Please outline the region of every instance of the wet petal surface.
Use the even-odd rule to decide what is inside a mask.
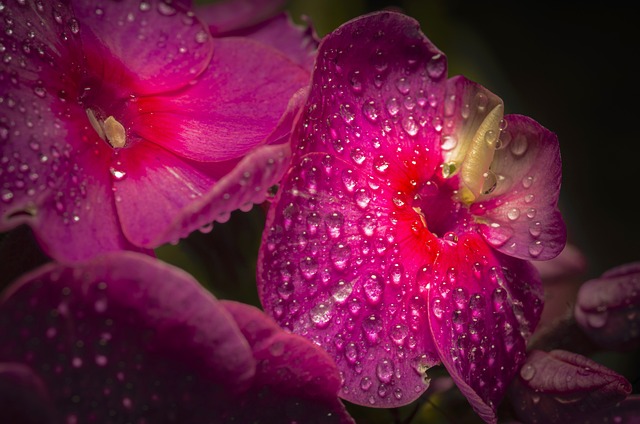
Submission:
[[[210,422],[216,422],[215,415],[207,412],[225,407],[231,394],[247,388],[255,368],[252,354],[234,321],[224,308],[191,277],[182,271],[133,252],[108,254],[73,268],[55,264],[47,265],[25,276],[3,295],[0,310],[0,362],[22,362],[40,377],[47,388],[56,409],[56,422],[74,420],[82,422],[108,416],[120,422],[148,419],[153,421],[192,422],[198,417],[210,417]],[[97,405],[92,399],[103,399]]]

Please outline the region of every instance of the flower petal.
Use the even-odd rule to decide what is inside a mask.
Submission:
[[[285,333],[276,323],[255,307],[232,301],[222,301],[223,305],[235,320],[252,349],[258,366],[251,391],[243,396],[243,403],[235,408],[226,419],[237,422],[253,422],[265,420],[271,422],[338,423],[353,423],[344,406],[338,399],[337,394],[340,387],[340,377],[333,361],[325,352],[301,336]]]
[[[213,34],[218,36],[227,32],[245,28],[257,24],[274,15],[286,4],[286,0],[225,0],[209,4],[199,6],[196,10],[198,15],[209,25]]]
[[[505,394],[508,385],[525,359],[526,342],[538,322],[542,308],[542,296],[541,283],[537,273],[529,263],[492,252],[479,235],[468,235],[460,238],[457,243],[443,242],[443,250],[430,272],[429,307],[429,323],[441,359],[458,387],[467,398],[476,412],[488,423],[496,423],[496,409]]]
[[[637,424],[640,413],[640,395],[635,394],[628,397],[617,405],[603,409],[599,412],[592,414],[585,418],[584,424]]]
[[[262,304],[281,326],[310,339],[325,349],[335,361],[344,378],[341,397],[355,403],[378,407],[397,406],[411,402],[427,389],[426,370],[438,362],[428,329],[426,306],[419,296],[424,287],[415,282],[420,263],[402,262],[395,244],[390,239],[393,229],[385,210],[376,205],[378,201],[374,196],[364,205],[364,199],[358,196],[358,187],[367,187],[367,178],[354,171],[354,166],[327,154],[313,153],[306,156],[292,168],[281,184],[277,197],[269,212],[258,261],[258,283]]]
[[[293,154],[299,156],[315,151],[330,153],[349,163],[357,164],[366,173],[375,169],[383,173],[391,161],[400,161],[396,156],[420,156],[425,167],[435,169],[439,164],[442,102],[436,101],[444,96],[447,66],[445,57],[420,31],[418,22],[407,16],[392,12],[377,12],[352,20],[325,37],[320,45],[307,109],[295,137],[300,142]]]
[[[247,388],[254,373],[255,363],[246,341],[225,309],[188,274],[149,257],[131,252],[119,252],[102,256],[72,267],[55,264],[46,265],[20,279],[3,296],[0,305],[0,362],[21,362],[30,367],[44,382],[61,417],[82,422],[108,417],[118,422],[145,420],[160,422],[171,416],[177,422],[202,422],[202,417],[210,416],[210,422],[217,420],[211,411],[221,410],[236,393]],[[103,399],[96,406],[92,399]]]
[[[316,52],[320,41],[314,29],[309,21],[302,25],[298,25],[293,22],[289,14],[283,12],[265,21],[245,29],[233,31],[224,35],[226,36],[241,36],[251,38],[273,47],[282,52],[293,61],[310,72],[313,68]],[[221,36],[217,34],[213,36]]]
[[[301,88],[308,84],[308,73],[275,50],[253,40],[234,37],[214,40],[216,52],[209,67],[195,84],[184,90],[177,96],[139,98],[137,104],[141,112],[132,126],[132,131],[142,138],[159,145],[186,158],[198,161],[221,161],[239,158],[266,140],[277,125],[287,108],[290,98]]]
[[[570,352],[559,350],[547,352],[535,350],[529,353],[526,363],[522,367],[518,376],[509,389],[509,395],[518,417],[525,422],[582,422],[597,413],[623,400],[631,391],[631,385],[626,379],[613,371],[583,356]]]
[[[640,345],[640,261],[620,266],[608,271],[599,278],[585,282],[579,289],[574,314],[577,322],[587,335],[591,339],[603,348],[618,350],[630,350]]]
[[[213,50],[213,43],[207,27],[186,8],[186,2],[173,2],[161,0],[145,0],[138,2],[122,2],[110,0],[98,3],[81,0],[71,2],[77,19],[76,24],[85,48],[103,52],[124,63],[137,82],[134,95],[143,95],[171,91],[185,86],[205,70],[209,63]]]
[[[491,170],[497,177],[497,184],[494,191],[480,198],[471,208],[472,213],[483,223],[482,232],[489,243],[505,254],[527,260],[548,260],[558,255],[566,244],[566,228],[557,206],[561,176],[561,165],[558,141],[555,135],[528,117],[517,115],[507,115],[504,119],[507,125],[500,135],[500,147],[496,152]]]
[[[7,423],[30,424],[50,424],[54,423],[53,409],[48,391],[41,380],[29,367],[19,363],[0,363],[0,408],[2,420]]]
[[[501,99],[482,86],[458,75],[448,80],[447,92],[444,101],[444,111],[445,121],[443,130],[442,145],[444,164],[448,173],[457,174],[460,181],[460,197],[463,202],[470,203],[483,193],[491,182],[488,171],[493,160],[500,131],[499,124],[503,116],[504,106]]]

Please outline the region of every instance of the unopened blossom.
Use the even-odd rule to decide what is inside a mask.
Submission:
[[[580,287],[577,297],[574,313],[575,318],[580,327],[589,338],[603,348],[613,350],[632,350],[640,346],[640,262],[635,262],[618,266],[604,273],[601,277],[587,281]]]
[[[308,83],[308,71],[277,49],[247,37],[212,37],[208,27],[190,9],[190,1],[141,0],[75,0],[64,2],[28,1],[2,3],[0,46],[0,231],[7,231],[22,223],[30,225],[47,254],[59,260],[78,260],[102,252],[125,249],[147,250],[180,238],[213,221],[225,221],[233,210],[250,208],[253,203],[264,201],[268,189],[280,179],[289,158],[288,136],[297,108],[297,91]]]
[[[328,355],[302,337],[285,333],[268,317],[255,307],[228,301],[218,301],[185,272],[137,252],[114,252],[69,266],[52,263],[43,266],[19,279],[3,293],[0,299],[0,403],[3,419],[12,418],[9,422],[58,423],[234,423],[257,422],[282,423],[353,423],[337,395],[340,384],[338,371]]]
[[[505,115],[502,101],[488,90],[462,77],[447,78],[446,56],[427,39],[414,19],[395,12],[379,12],[352,20],[325,37],[320,44],[309,96],[293,135],[293,158],[268,215],[259,256],[258,279],[262,305],[284,328],[307,337],[330,353],[344,376],[341,397],[354,403],[376,407],[395,407],[409,403],[425,392],[429,382],[428,369],[442,363],[478,414],[488,422],[496,422],[496,409],[524,360],[527,340],[539,319],[542,308],[542,290],[539,274],[528,261],[554,258],[563,248],[566,240],[565,227],[557,207],[562,169],[556,136],[527,116]]]
[[[533,350],[528,356],[517,377],[513,382],[509,390],[509,396],[518,417],[523,423],[531,424],[538,423],[566,423],[583,422],[587,418],[599,413],[608,414],[608,410],[627,397],[631,392],[631,385],[623,376],[592,360],[576,353],[560,350],[548,352]]]

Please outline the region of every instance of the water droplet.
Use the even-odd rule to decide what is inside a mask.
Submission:
[[[345,269],[350,259],[351,255],[351,249],[346,245],[342,243],[339,243],[334,245],[331,249],[330,256],[333,263],[336,269],[341,270]]]
[[[46,94],[46,93],[45,89],[41,86],[35,86],[33,90],[36,95],[41,98],[44,98]]]
[[[521,378],[525,380],[526,381],[530,381],[534,376],[536,372],[536,370],[534,366],[530,364],[526,364],[521,368],[520,373]]]
[[[453,149],[457,146],[458,141],[456,137],[452,135],[447,135],[442,138],[441,146],[442,150],[447,151],[449,151]]]
[[[517,208],[512,208],[507,211],[507,215],[508,219],[513,221],[517,220],[520,216],[520,210]]]
[[[361,379],[360,386],[363,391],[365,391],[369,390],[373,383],[370,377],[364,377]]]
[[[350,85],[352,89],[355,93],[358,93],[362,91],[362,76],[360,71],[356,70],[351,72],[349,80]]]
[[[351,154],[350,155],[352,159],[355,163],[359,165],[363,163],[366,159],[366,156],[361,148],[355,148],[351,150]]]
[[[374,305],[379,303],[383,292],[383,288],[379,277],[375,274],[371,274],[366,280],[363,285],[363,287],[367,301],[371,304]]]
[[[376,315],[371,315],[362,321],[362,326],[368,341],[372,344],[378,343],[379,339],[379,334],[382,329],[382,322]]]
[[[396,344],[401,345],[404,341],[408,335],[409,331],[408,327],[402,324],[397,324],[391,329],[390,336],[391,338]]]
[[[351,105],[347,104],[341,104],[339,108],[340,112],[340,115],[345,123],[349,124],[354,121],[355,117],[355,115],[351,110]]]
[[[441,54],[436,54],[430,59],[426,66],[427,73],[429,77],[435,80],[439,79],[444,75],[446,68],[446,58]]]
[[[8,203],[9,203],[13,200],[14,196],[13,192],[7,189],[2,189],[0,192],[0,198],[3,202]]]
[[[530,235],[536,238],[539,237],[542,232],[542,225],[540,221],[536,221],[530,225],[529,230]]]
[[[468,294],[464,288],[460,287],[459,287],[453,290],[453,299],[456,304],[461,308],[465,308],[467,306],[468,298]]]
[[[317,261],[313,258],[308,256],[301,260],[299,267],[302,274],[306,279],[310,279],[314,277],[318,270],[318,265]]]
[[[344,170],[342,173],[342,180],[345,187],[349,192],[353,192],[354,189],[356,185],[356,181],[354,177],[353,172],[352,170]]]
[[[350,363],[354,363],[357,361],[358,355],[358,351],[356,345],[353,343],[348,343],[345,348],[345,357]]]
[[[587,314],[587,323],[593,328],[600,328],[604,327],[607,321],[608,317],[608,312],[605,310],[602,311],[594,312]]]
[[[441,299],[437,298],[433,301],[432,311],[436,318],[441,319],[443,315],[444,311]]]
[[[374,167],[378,172],[383,174],[387,171],[389,166],[389,162],[386,160],[384,156],[381,155],[375,159],[374,162]]]
[[[162,15],[167,16],[171,16],[175,14],[176,14],[176,9],[172,6],[169,4],[162,1],[158,4],[158,10]]]
[[[532,186],[534,179],[534,177],[532,176],[527,176],[529,177],[525,177],[522,181],[522,184],[524,188],[529,188]]]
[[[325,303],[320,303],[311,309],[309,313],[310,315],[311,321],[315,324],[317,328],[326,328],[330,321],[332,317],[332,309],[330,305]]]
[[[73,34],[78,34],[80,30],[79,24],[77,20],[74,18],[73,18],[68,21],[68,25],[70,30]]]
[[[505,303],[507,299],[507,294],[505,290],[501,288],[496,288],[492,294],[492,298],[494,309],[497,312],[503,311],[505,308]]]
[[[410,90],[410,82],[404,77],[400,77],[396,82],[396,86],[399,92],[404,95],[408,94]]]
[[[399,113],[400,107],[398,100],[394,97],[391,97],[386,103],[386,107],[388,112],[392,117],[397,115]]]
[[[343,215],[339,212],[335,211],[337,212],[333,212],[326,217],[325,222],[327,228],[329,233],[330,237],[335,238],[340,236],[344,220]]]
[[[402,264],[398,263],[394,263],[390,266],[389,271],[389,277],[390,281],[394,284],[400,284],[401,281],[403,276],[404,270],[404,268]]]
[[[538,257],[542,252],[544,248],[544,247],[541,241],[537,240],[538,241],[535,241],[529,245],[529,252],[532,257]]]
[[[362,217],[359,221],[359,226],[362,231],[364,235],[369,237],[373,236],[375,231],[377,227],[377,222],[376,218],[372,215],[367,214]]]
[[[405,131],[408,135],[413,136],[414,136],[418,133],[419,129],[418,125],[413,117],[414,116],[407,116],[402,119],[402,126]]]
[[[389,383],[393,374],[393,364],[387,359],[382,359],[377,365],[376,370],[376,374],[379,380],[383,383]]]
[[[370,201],[371,201],[371,196],[369,192],[366,188],[362,188],[355,191],[354,198],[356,202],[356,203],[360,208],[364,209],[368,206]]]
[[[128,174],[124,171],[118,170],[113,167],[110,167],[110,172],[114,180],[119,181],[123,180],[126,176]]]
[[[379,116],[379,112],[375,105],[375,101],[373,100],[368,100],[370,101],[364,103],[362,109],[365,116],[370,122],[376,122]]]
[[[490,170],[489,170],[483,174],[484,181],[482,189],[482,193],[486,195],[491,193],[495,190],[497,186],[498,178],[494,172]]]
[[[401,400],[403,396],[403,394],[402,390],[403,389],[397,388],[395,389],[394,390],[394,396],[397,400]]]
[[[340,280],[334,287],[332,292],[332,296],[335,301],[339,303],[344,303],[352,293],[353,288],[351,284],[344,281],[345,280]]]
[[[518,156],[522,156],[526,152],[528,147],[528,143],[527,139],[524,135],[520,134],[514,138],[510,144],[510,149],[513,155]]]

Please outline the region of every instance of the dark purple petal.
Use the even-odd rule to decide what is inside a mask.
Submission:
[[[259,23],[273,16],[286,4],[286,0],[224,0],[209,4],[199,6],[196,10],[199,17],[210,26],[212,34],[218,36],[227,32],[245,28]]]
[[[471,208],[472,213],[483,220],[482,231],[485,237],[495,248],[508,255],[527,260],[546,260],[557,256],[566,244],[566,228],[557,205],[561,179],[561,162],[558,142],[555,135],[530,118],[518,115],[507,115],[504,119],[506,127],[501,134],[499,147],[496,151],[491,170],[499,178],[495,190],[479,199]]]
[[[47,390],[40,378],[32,372],[30,368],[20,363],[0,363],[0,417],[3,422],[14,424],[53,424],[53,406]]]
[[[426,303],[420,297],[424,290],[424,281],[417,285],[418,264],[408,260],[403,263],[390,240],[390,222],[383,209],[374,207],[378,200],[371,200],[371,211],[358,206],[353,188],[366,186],[366,179],[354,172],[354,166],[322,153],[315,153],[307,156],[292,169],[279,190],[277,199],[269,211],[259,259],[258,271],[259,291],[263,305],[281,326],[307,337],[325,349],[333,358],[344,376],[341,396],[349,401],[370,406],[389,406],[409,403],[427,389],[426,370],[439,362],[428,329]],[[379,217],[374,214],[375,209],[383,212]]]
[[[207,68],[214,48],[208,28],[187,8],[185,2],[173,2],[161,0],[150,0],[121,2],[112,0],[98,2],[94,1],[74,0],[72,5],[77,21],[75,31],[79,32],[85,49],[94,53],[108,56],[103,59],[107,62],[118,61],[126,65],[135,82],[134,92],[129,94],[144,95],[174,90],[185,86]]]
[[[108,417],[117,422],[137,422],[142,419],[152,422],[217,422],[215,410],[221,410],[234,395],[248,387],[255,370],[255,363],[246,341],[225,309],[188,274],[146,256],[130,252],[118,252],[80,263],[74,268],[53,264],[46,265],[23,277],[4,293],[0,307],[0,361],[25,363],[44,382],[57,410],[56,422],[99,422]]]
[[[640,261],[620,266],[608,271],[599,278],[585,282],[580,288],[574,310],[576,321],[590,338],[602,347],[609,349],[630,350],[640,345]]]
[[[455,243],[443,242],[443,248],[434,265],[426,270],[431,282],[429,292],[429,323],[441,359],[458,387],[467,398],[476,412],[488,423],[496,423],[496,410],[504,395],[509,384],[525,359],[526,342],[537,323],[542,309],[542,295],[541,284],[537,273],[529,263],[494,253],[483,241],[478,234],[462,237]]]
[[[243,395],[242,405],[236,405],[226,418],[235,422],[290,422],[313,423],[354,423],[353,419],[348,415],[344,406],[337,397],[340,386],[340,378],[337,368],[329,355],[306,339],[297,335],[286,333],[270,318],[257,308],[236,302],[222,301],[223,305],[232,315],[253,351],[253,355],[256,361],[256,373],[251,389]]]
[[[522,367],[518,376],[509,389],[509,395],[518,418],[527,423],[570,422],[586,422],[585,419],[625,399],[631,393],[631,385],[626,379],[613,371],[581,355],[561,350],[546,352],[536,350],[529,353],[526,363]]]
[[[255,41],[241,38],[215,39],[215,54],[207,71],[199,78],[197,83],[180,92],[179,96],[140,98],[137,103],[141,111],[132,125],[132,131],[142,138],[159,145],[183,157],[198,161],[222,161],[241,157],[260,144],[265,142],[287,109],[288,103],[293,94],[308,84],[308,73],[275,50]]]

